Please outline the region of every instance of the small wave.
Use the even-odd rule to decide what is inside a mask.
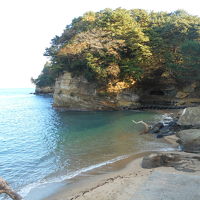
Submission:
[[[107,161],[93,165],[81,169],[71,173],[70,174],[59,177],[56,177],[49,180],[44,180],[29,184],[24,187],[19,191],[20,195],[22,195],[24,197],[33,189],[39,187],[44,187],[45,189],[46,184],[55,183],[63,182],[63,181],[71,179],[81,174],[92,170],[106,165],[114,163],[121,160],[125,159],[129,157],[129,155],[123,155]]]
[[[160,152],[164,152],[162,151],[167,152],[174,151],[178,150],[178,147],[169,147],[165,148],[162,148],[157,151]]]

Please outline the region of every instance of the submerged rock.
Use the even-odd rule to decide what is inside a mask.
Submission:
[[[185,152],[189,152],[200,153],[200,129],[187,129],[189,130],[184,130],[180,131],[176,134],[179,139],[178,142],[181,146],[182,148]]]

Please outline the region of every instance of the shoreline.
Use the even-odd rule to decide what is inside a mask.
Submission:
[[[158,170],[157,168],[151,169],[146,169],[142,168],[141,164],[143,157],[160,151],[148,151],[135,154],[111,164],[90,171],[86,173],[74,178],[75,182],[69,186],[67,184],[60,190],[44,199],[45,200],[94,200],[92,199],[101,200],[113,200],[111,199],[127,200],[132,197],[137,190],[148,178],[153,172]],[[173,136],[168,136],[163,140],[167,143],[170,144],[173,150],[165,150],[169,152],[174,151],[179,151],[177,147],[176,138]],[[173,113],[173,115],[177,115],[180,110],[174,109],[176,110],[159,110],[158,112],[163,114],[168,113]],[[161,169],[169,171],[169,168],[165,167]]]
[[[159,166],[145,167],[144,164],[144,160],[142,154],[138,155],[140,157],[134,158],[132,157],[130,162],[125,162],[124,168],[101,175],[96,174],[71,186],[70,188],[65,188],[55,194],[50,196],[44,200],[108,200],[156,200],[154,199],[161,200],[166,198],[179,200],[184,199],[189,199],[200,195],[198,189],[200,181],[200,156],[195,154],[175,151],[167,152],[158,152],[147,152],[144,154],[152,154],[144,157],[146,159],[156,155],[168,155],[170,159],[173,156],[179,156],[174,160],[169,161],[169,165],[161,162]],[[194,183],[188,187],[188,181]],[[172,164],[175,160],[175,165]]]
[[[120,166],[118,170],[114,170],[110,172],[105,172],[102,174],[98,174],[98,171],[97,173],[87,177],[87,180],[83,177],[77,177],[78,180],[73,184],[71,186],[67,186],[53,195],[49,196],[43,200],[72,200],[79,199],[77,200],[88,199],[97,199],[95,200],[102,199],[106,199],[105,200],[108,198],[107,197],[101,195],[111,195],[110,191],[116,192],[115,190],[119,187],[118,183],[117,184],[115,183],[119,181],[120,182],[128,178],[131,178],[136,177],[138,180],[135,181],[135,184],[138,185],[140,181],[142,183],[148,176],[152,170],[145,170],[145,172],[142,171],[144,170],[140,167],[140,163],[142,159],[142,155],[140,158],[137,158],[133,160],[126,163],[126,161],[121,161],[120,165],[125,165],[125,166],[121,168]],[[107,199],[116,199],[114,198],[109,198]],[[97,193],[96,192],[98,193],[94,195],[93,193]]]
[[[147,152],[143,152],[136,154],[130,156],[130,157],[120,160],[116,162],[88,172],[79,176],[74,178],[74,182],[70,185],[66,185],[61,189],[54,194],[43,199],[46,200],[81,200],[85,199],[90,200],[97,199],[95,200],[121,199],[123,200],[128,199],[130,194],[133,195],[134,192],[136,192],[137,188],[141,186],[150,175],[150,174],[157,169],[145,169],[141,167],[141,164],[143,157],[149,155],[153,153],[157,153],[160,151],[149,151]],[[129,195],[121,191],[126,190],[127,187],[131,187],[131,191]],[[117,195],[118,197],[114,196]]]
[[[38,194],[37,197],[38,200],[61,200],[67,199],[71,200],[74,199],[78,199],[87,194],[99,188],[107,186],[109,184],[118,180],[131,179],[135,179],[137,175],[137,179],[138,180],[134,181],[135,187],[146,177],[145,180],[150,174],[146,173],[152,170],[143,170],[139,163],[144,156],[154,153],[164,151],[174,151],[178,149],[169,142],[164,139],[155,139],[156,140],[160,140],[163,142],[169,144],[169,148],[152,151],[144,151],[132,154],[127,155],[123,155],[120,157],[126,157],[111,162],[107,161],[106,165],[101,165],[93,169],[88,170],[84,170],[80,173],[72,178],[63,180],[58,182],[53,182],[44,184],[40,186],[35,187],[25,198],[27,200],[31,200],[35,199],[35,194]],[[178,110],[156,110],[160,114],[177,114]],[[152,110],[145,110],[148,112],[152,112]],[[101,199],[103,200],[108,198],[106,197]],[[133,175],[135,172],[136,176]],[[130,170],[130,165],[132,166]],[[129,177],[130,173],[132,175]],[[87,187],[84,186],[87,185]]]

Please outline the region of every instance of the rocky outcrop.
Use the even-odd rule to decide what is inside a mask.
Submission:
[[[107,91],[97,87],[96,83],[91,83],[86,80],[83,76],[73,77],[70,73],[66,72],[57,79],[55,84],[54,99],[54,107],[63,107],[69,110],[112,110],[131,109],[137,108],[139,104],[138,102],[139,96],[132,90],[126,89],[119,84],[114,88],[118,87],[117,90]]]
[[[200,153],[200,129],[187,129],[189,130],[184,130],[180,131],[176,134],[179,139],[178,142],[181,146],[184,151],[187,152]]]
[[[122,81],[118,80],[108,83],[106,87],[104,88],[99,87],[95,82],[88,82],[83,75],[79,76],[72,76],[69,72],[65,72],[58,77],[56,81],[54,86],[39,87],[37,85],[35,92],[37,94],[50,94],[54,93],[54,106],[59,107],[63,107],[69,110],[107,110],[142,109],[167,109],[186,108],[184,107],[199,105],[200,103],[200,83],[195,82],[190,84],[189,83],[185,84],[176,83],[169,75],[165,76],[165,74],[160,73],[153,77],[149,76],[151,78],[138,82],[133,81],[135,80],[129,80],[129,83]]]
[[[161,152],[157,153],[153,153],[149,155],[144,157],[142,161],[142,167],[145,168],[149,169],[159,167],[173,167],[178,170],[180,171],[184,171],[191,172],[200,171],[200,155],[190,153],[180,152]]]
[[[177,124],[181,126],[185,126],[200,127],[200,106],[196,107],[191,107],[184,109],[184,110],[180,116],[178,121]]]
[[[161,121],[150,127],[149,132],[149,133],[156,134],[156,137],[159,138],[167,136],[176,134],[177,140],[176,142],[180,145],[181,149],[186,152],[196,153],[200,153],[200,107],[190,107],[185,109],[180,113],[178,118],[176,117],[173,118],[167,117],[167,121],[164,119]]]
[[[166,115],[161,121],[151,126],[150,127],[148,132],[152,134],[155,134],[157,138],[161,138],[166,136],[173,135],[177,132],[176,131],[180,129],[176,122],[177,122],[177,121],[176,117],[168,115]]]
[[[35,94],[52,94],[53,96],[54,90],[54,86],[49,86],[41,87],[37,86],[35,90]]]
[[[118,80],[118,81],[108,83],[106,88],[99,87],[95,82],[88,82],[83,75],[79,76],[72,76],[69,72],[65,72],[58,77],[56,81],[54,86],[39,87],[37,85],[35,92],[37,94],[54,94],[54,106],[59,107],[63,107],[69,110],[107,110],[142,109],[155,109],[184,108],[188,106],[192,106],[200,104],[200,90],[199,83],[185,84],[177,84],[174,80],[169,78],[169,76],[166,77],[162,74],[157,75],[147,80],[144,80],[140,82],[136,82],[133,80],[129,80],[129,83]]]
[[[139,89],[140,103],[144,106],[148,106],[166,108],[182,108],[190,106],[195,106],[200,104],[200,89],[199,84],[198,82],[186,83],[176,83],[172,77],[171,79],[169,75],[166,78],[164,74],[158,74],[152,78],[150,78],[141,82],[138,87]]]

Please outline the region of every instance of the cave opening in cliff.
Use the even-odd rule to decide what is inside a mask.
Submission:
[[[154,90],[150,92],[150,96],[151,95],[164,96],[165,94],[163,91],[159,90]]]

